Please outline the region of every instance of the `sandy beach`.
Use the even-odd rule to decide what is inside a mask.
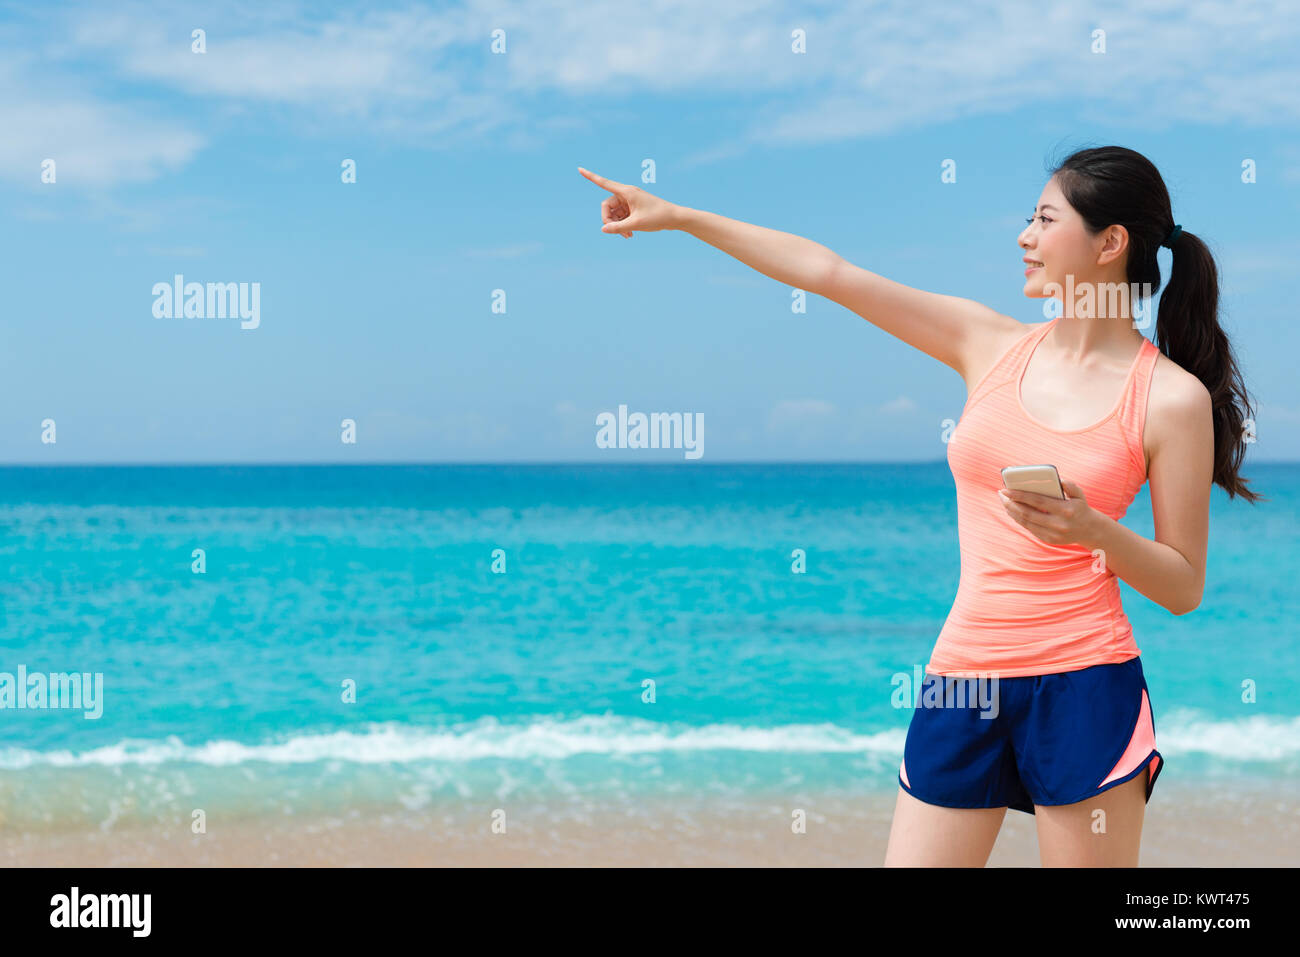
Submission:
[[[885,798],[821,799],[785,807],[770,801],[640,803],[634,808],[594,805],[557,807],[506,801],[506,833],[491,833],[492,804],[416,810],[371,809],[328,815],[233,820],[209,817],[207,834],[193,835],[185,821],[166,826],[15,833],[0,829],[0,863],[4,866],[484,866],[488,867],[879,866],[883,860],[893,802]],[[1142,866],[1294,866],[1300,859],[1300,799],[1293,793],[1243,787],[1213,792],[1162,782],[1146,814]],[[1034,817],[1009,811],[988,866],[1039,866]],[[807,810],[807,833],[791,833],[792,807]]]

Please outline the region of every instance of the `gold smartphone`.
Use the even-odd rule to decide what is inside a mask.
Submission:
[[[1062,500],[1066,499],[1056,468],[1052,465],[1031,465],[1002,468],[1001,473],[1005,487],[1009,489],[1033,492],[1054,497]]]

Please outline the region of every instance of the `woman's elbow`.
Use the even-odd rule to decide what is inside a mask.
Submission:
[[[1200,568],[1193,570],[1194,574],[1187,576],[1192,578],[1192,582],[1181,586],[1178,590],[1177,599],[1166,606],[1171,613],[1177,616],[1185,615],[1197,609],[1200,605],[1203,597],[1205,582],[1205,572],[1203,564]]]

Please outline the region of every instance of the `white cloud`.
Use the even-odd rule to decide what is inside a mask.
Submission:
[[[34,84],[22,81],[11,66],[0,71],[0,176],[16,182],[55,189],[102,185],[113,182],[148,181],[189,161],[203,145],[203,137],[179,124],[154,118],[136,107],[107,103],[95,97],[64,91],[54,83]],[[47,158],[55,161],[56,183],[41,184],[41,165]]]
[[[805,5],[724,0],[704,5],[678,0],[606,5],[596,17],[587,5],[566,0],[468,0],[459,4],[339,15],[331,19],[308,21],[295,6],[268,5],[219,23],[209,14],[142,5],[76,15],[72,46],[113,58],[126,73],[193,93],[366,112],[387,104],[436,103],[439,111],[452,116],[458,100],[477,90],[500,110],[517,94],[553,91],[604,98],[632,93],[775,93],[753,131],[762,138],[808,140],[841,139],[1054,100],[1077,102],[1082,88],[1112,116],[1281,122],[1300,116],[1300,102],[1292,94],[1300,72],[1294,54],[1298,28],[1285,0],[1246,6],[1228,4],[1111,3],[1082,8],[988,0],[957,5],[899,0],[810,11]],[[189,24],[208,23],[208,54],[189,52]],[[487,51],[495,28],[506,30],[507,53],[496,57]],[[1092,31],[1101,25],[1107,32],[1107,52],[1091,53]],[[790,52],[793,28],[807,31],[807,53]],[[735,152],[720,144],[699,158],[726,158]]]
[[[135,6],[76,18],[72,44],[117,63],[122,72],[133,78],[157,81],[190,93],[277,103],[322,106],[344,112],[367,111],[383,100],[433,100],[451,93],[457,85],[452,71],[438,69],[443,52],[472,40],[462,16],[454,12],[371,12],[358,17],[345,13],[333,20],[312,23],[277,15],[273,5],[261,22],[232,17],[224,22],[216,12],[199,15]],[[204,23],[206,53],[191,51],[190,25]]]
[[[41,50],[41,76],[90,77],[96,89],[128,88],[137,103],[152,93],[177,93],[204,108],[263,110],[312,132],[364,129],[388,139],[441,148],[500,130],[502,146],[528,149],[585,123],[593,110],[612,111],[630,95],[698,99],[738,96],[742,126],[686,157],[688,165],[733,158],[757,142],[805,144],[866,137],[1031,106],[1061,104],[1073,116],[1088,114],[1107,124],[1154,128],[1181,121],[1291,126],[1300,118],[1300,61],[1294,56],[1300,23],[1283,0],[1255,4],[1135,2],[1072,7],[1013,2],[920,3],[915,0],[828,6],[725,0],[703,5],[677,0],[603,5],[598,11],[570,0],[467,0],[434,6],[319,14],[295,4],[245,4],[231,9],[130,3],[107,12],[93,4],[35,18],[0,35],[0,62],[25,49]],[[0,171],[29,170],[32,156],[51,140],[85,182],[146,179],[186,162],[203,143],[188,123],[153,118],[126,104],[105,105],[100,96],[16,96],[0,82],[0,122],[5,124]],[[190,29],[198,23],[207,31],[207,54],[190,52]],[[791,53],[791,30],[806,30],[807,53]],[[506,30],[507,53],[489,53],[491,33]],[[1106,53],[1091,53],[1092,30],[1106,29]],[[719,98],[718,115],[726,117],[734,105]]]
[[[768,429],[775,430],[797,429],[823,423],[835,415],[836,409],[833,404],[824,400],[807,398],[781,400],[774,405],[768,417]]]
[[[909,397],[905,396],[900,396],[885,403],[880,406],[880,412],[884,414],[902,414],[915,411],[918,407],[916,403]]]

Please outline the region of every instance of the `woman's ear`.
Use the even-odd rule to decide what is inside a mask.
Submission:
[[[1106,228],[1101,235],[1101,243],[1098,253],[1097,265],[1106,265],[1121,258],[1129,247],[1129,234],[1124,226],[1116,224]]]

